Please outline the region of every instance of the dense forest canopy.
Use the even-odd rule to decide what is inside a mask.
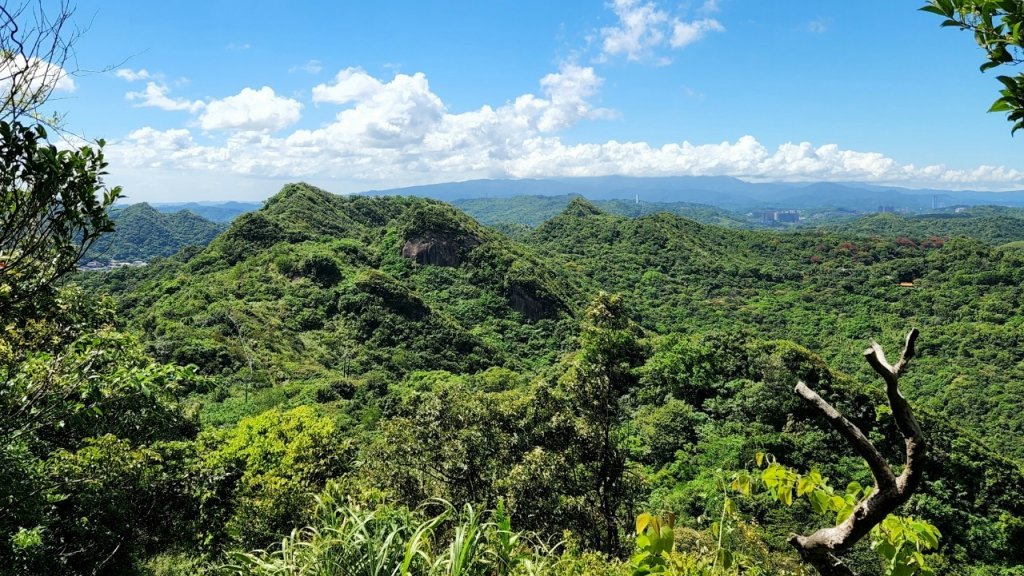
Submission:
[[[572,186],[638,185],[621,177],[526,182],[540,195],[509,197],[499,180],[429,186],[435,193],[456,194],[476,184],[496,197],[444,201],[397,193],[340,196],[305,183],[288,184],[261,205],[193,206],[205,214],[115,204],[123,191],[107,185],[104,145],[53,144],[62,118],[43,114],[54,81],[33,84],[35,62],[66,64],[72,58],[61,31],[71,13],[62,3],[55,19],[0,5],[0,89],[5,90],[0,128],[0,574],[183,576],[187,574],[284,575],[578,576],[619,575],[1023,576],[1024,556],[1024,220],[1019,209],[985,206],[922,214],[881,214],[803,223],[793,211],[785,229],[747,214],[687,201],[587,200]],[[926,9],[975,34],[993,66],[1018,62],[1020,3],[935,0]],[[730,188],[733,208],[763,208],[781,198],[797,204],[819,196],[868,203],[893,191],[828,183],[794,186],[707,176],[699,182]],[[1009,78],[997,107],[1019,124],[1018,79]],[[146,265],[75,274],[85,260],[145,261]],[[35,14],[37,29],[11,25]]]
[[[578,197],[547,222],[508,238],[441,202],[409,197],[343,197],[299,183],[287,186],[259,211],[242,216],[204,250],[191,249],[143,268],[84,276],[88,291],[114,295],[121,324],[156,362],[192,367],[194,376],[178,393],[180,408],[200,430],[181,455],[200,514],[176,541],[162,540],[147,566],[212,566],[229,550],[264,548],[306,522],[318,532],[296,535],[272,556],[248,555],[233,569],[250,574],[269,561],[283,567],[289,550],[307,550],[310,566],[341,545],[318,531],[358,518],[402,540],[439,513],[435,546],[445,546],[446,525],[480,521],[481,510],[501,508],[516,528],[538,539],[529,549],[552,562],[551,573],[606,573],[634,568],[584,552],[627,554],[633,518],[642,511],[674,515],[680,553],[697,565],[727,548],[732,570],[796,571],[798,557],[785,544],[789,533],[814,531],[814,506],[770,504],[773,492],[729,493],[735,475],[755,468],[755,454],[767,453],[795,471],[814,469],[837,485],[872,482],[858,457],[791,389],[799,378],[811,383],[893,456],[900,450],[877,378],[856,353],[874,337],[895,347],[908,325],[921,327],[917,359],[900,384],[916,409],[931,451],[922,485],[903,510],[941,532],[939,551],[922,548],[932,569],[955,574],[1015,573],[1022,522],[1021,417],[1020,273],[1024,252],[996,245],[1005,238],[972,226],[978,238],[949,234],[943,223],[968,218],[895,219],[890,229],[781,231],[722,229],[663,212],[635,217],[613,215]],[[886,574],[866,540],[845,556],[860,574]],[[558,553],[539,545],[563,539],[572,533],[571,547]],[[727,507],[729,537],[709,520]]]

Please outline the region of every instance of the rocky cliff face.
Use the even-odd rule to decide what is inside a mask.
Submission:
[[[509,306],[533,322],[541,319],[554,316],[564,308],[534,293],[529,289],[517,284],[512,284],[507,291],[507,297]]]
[[[407,240],[403,246],[401,253],[403,257],[413,260],[418,264],[440,266],[455,267],[460,265],[464,258],[465,252],[480,244],[481,240],[473,236],[466,236],[458,238],[436,238],[424,237]]]

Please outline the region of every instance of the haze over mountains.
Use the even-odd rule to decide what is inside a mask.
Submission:
[[[258,209],[262,206],[262,202],[243,202],[229,201],[227,202],[195,202],[173,203],[150,203],[153,208],[164,213],[173,213],[181,211],[188,211],[207,220],[219,223],[228,223],[238,216]]]
[[[561,213],[575,198],[585,198],[607,213],[634,218],[664,211],[699,223],[731,228],[814,226],[861,236],[951,237],[966,235],[997,245],[1024,240],[1024,191],[1000,192],[913,190],[858,184],[834,184],[750,183],[727,177],[672,177],[658,178],[602,177],[525,180],[477,180],[358,193],[350,197],[410,196],[446,201],[481,223],[515,235],[517,228],[534,228]],[[203,247],[237,217],[260,209],[264,203],[235,202],[137,203],[113,212],[118,228],[90,250],[90,259],[101,261],[134,261],[169,256],[188,245]],[[789,220],[775,219],[785,211]]]
[[[569,178],[472,180],[408,187],[366,191],[357,194],[390,196],[395,195],[424,197],[448,202],[485,198],[509,198],[521,196],[557,196],[580,195],[592,201],[629,200],[652,203],[679,203],[701,204],[739,213],[765,209],[801,210],[828,208],[874,213],[880,206],[911,212],[919,212],[952,206],[990,205],[1024,207],[1024,190],[998,192],[966,190],[910,189],[856,182],[845,183],[827,182],[803,183],[781,182],[748,182],[732,177],[642,177],[608,176]],[[153,207],[163,212],[187,210],[214,222],[229,222],[240,214],[258,209],[261,202],[215,202],[152,203]]]
[[[474,198],[501,198],[525,195],[547,196],[577,194],[591,200],[636,199],[651,202],[685,202],[705,204],[733,211],[746,211],[769,208],[802,209],[829,207],[861,211],[874,211],[879,205],[918,211],[944,206],[988,204],[1010,206],[1024,206],[1024,191],[995,192],[922,189],[916,190],[859,183],[787,183],[777,182],[753,183],[730,177],[652,177],[646,178],[610,176],[600,177],[507,180],[477,180],[371,191],[364,193],[371,195],[411,195],[446,201]]]

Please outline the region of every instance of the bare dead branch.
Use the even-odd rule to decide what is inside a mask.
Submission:
[[[850,443],[858,454],[867,461],[874,477],[881,487],[891,488],[896,486],[896,478],[888,464],[871,442],[858,427],[845,418],[842,414],[801,381],[797,385],[795,390],[797,394],[804,398],[822,414],[832,427]]]
[[[885,380],[888,401],[899,429],[904,437],[906,458],[904,469],[899,477],[894,478],[891,469],[867,437],[853,424],[801,381],[795,391],[813,406],[852,446],[868,463],[875,480],[875,490],[855,507],[851,515],[837,526],[821,529],[808,536],[793,534],[789,541],[805,561],[814,566],[822,576],[854,576],[853,572],[837,556],[850,548],[886,517],[907,501],[917,488],[921,481],[926,448],[923,435],[910,406],[899,391],[898,380],[915,354],[915,343],[919,333],[916,328],[908,333],[900,359],[895,366],[889,365],[881,346],[875,342],[865,351],[864,356],[873,369]]]

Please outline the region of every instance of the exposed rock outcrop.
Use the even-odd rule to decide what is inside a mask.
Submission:
[[[422,265],[428,265],[454,267],[459,266],[463,261],[465,252],[481,243],[480,239],[473,236],[465,236],[458,238],[433,238],[427,237],[410,239],[403,245],[401,253],[403,257],[411,259]]]

